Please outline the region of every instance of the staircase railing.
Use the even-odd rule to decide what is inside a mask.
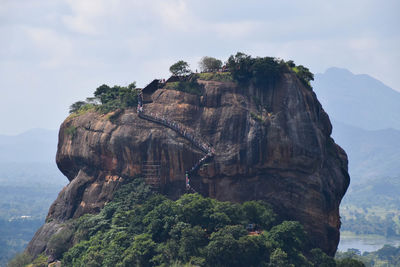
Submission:
[[[140,118],[162,125],[171,129],[178,133],[190,142],[204,153],[207,153],[202,158],[193,165],[190,169],[185,172],[186,180],[186,189],[189,191],[198,192],[190,186],[190,176],[198,170],[201,166],[203,164],[213,157],[215,152],[213,147],[211,145],[195,135],[193,131],[177,122],[168,119],[163,116],[157,114],[145,112],[143,106],[143,101],[142,94],[139,94],[137,111]]]

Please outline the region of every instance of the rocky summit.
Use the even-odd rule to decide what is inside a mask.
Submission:
[[[197,80],[201,93],[195,94],[169,89],[168,83],[158,83],[154,90],[144,91],[144,104],[137,109],[130,108],[106,114],[90,111],[78,116],[69,116],[60,127],[57,157],[57,165],[70,182],[61,192],[50,208],[45,224],[40,228],[28,246],[27,251],[32,255],[38,255],[44,251],[51,236],[62,229],[63,222],[87,213],[96,213],[109,201],[120,184],[129,179],[145,176],[157,190],[174,199],[188,191],[194,192],[223,201],[241,202],[249,200],[266,200],[283,219],[301,221],[309,235],[314,247],[319,247],[332,256],[336,251],[339,240],[340,217],[339,206],[349,184],[347,154],[330,138],[332,127],[328,116],[324,111],[312,90],[303,84],[292,71],[280,73],[279,79],[264,88],[258,88],[252,85],[245,86],[232,82]],[[190,177],[186,178],[186,172],[196,167],[195,171],[190,171]],[[204,162],[198,163],[210,153]]]

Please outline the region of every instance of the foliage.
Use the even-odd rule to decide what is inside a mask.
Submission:
[[[337,266],[372,266],[370,267],[386,266],[391,267],[400,266],[400,246],[396,247],[389,245],[385,245],[380,249],[376,251],[372,252],[365,252],[361,255],[359,251],[355,249],[350,249],[346,252],[337,252],[335,257],[337,262]]]
[[[74,103],[70,106],[69,111],[69,113],[73,113],[78,111],[79,110],[85,105],[88,104],[84,101],[78,101]]]
[[[29,267],[46,267],[48,266],[47,259],[48,259],[46,255],[43,253],[41,254],[33,260],[32,264],[30,265],[27,266]]]
[[[165,89],[170,89],[188,93],[201,96],[202,94],[202,86],[194,79],[190,79],[192,80],[186,80],[175,82],[170,82],[166,84]]]
[[[286,62],[272,57],[258,57],[254,58],[239,51],[236,55],[231,55],[227,62],[227,66],[231,73],[232,73],[233,79],[242,84],[253,84],[256,86],[264,88],[274,84],[279,77],[281,72],[290,69],[294,72],[299,79],[307,88],[312,89],[310,81],[314,80],[314,75],[309,70],[309,69],[301,65],[297,66],[291,60]]]
[[[81,108],[77,109],[71,113],[71,108],[70,110],[70,114],[68,118],[72,118],[80,116],[90,111],[95,111],[99,104],[87,103],[86,103],[83,105],[79,107]]]
[[[219,70],[222,66],[222,61],[212,57],[210,57],[206,56],[202,58],[199,63],[200,69],[203,72],[214,72]]]
[[[110,87],[104,84],[97,88],[93,95],[97,98],[100,99],[101,105],[98,106],[98,110],[103,113],[107,113],[114,110],[119,109],[123,109],[129,107],[133,107],[137,105],[137,93],[135,89],[135,82],[126,87],[116,86]]]
[[[310,72],[309,69],[301,65],[296,66],[294,62],[291,60],[287,62],[286,61],[287,66],[294,72],[299,79],[307,88],[312,89],[311,83],[310,82],[315,79],[313,73]]]
[[[187,194],[175,201],[170,200],[149,190],[142,180],[138,178],[127,183],[118,190],[112,202],[108,203],[98,215],[86,215],[69,224],[73,226],[74,235],[62,234],[67,248],[70,240],[74,240],[75,245],[62,255],[63,266],[252,266],[307,266],[311,264],[304,255],[310,253],[305,250],[308,244],[302,226],[297,222],[283,222],[279,224],[276,215],[267,203],[260,201],[251,201],[240,204],[221,202],[195,194]],[[250,223],[257,224],[261,234],[249,235],[246,226]],[[329,262],[329,257],[319,250],[315,260]],[[61,240],[58,235],[57,240]]]
[[[59,232],[53,235],[50,239],[48,243],[48,251],[57,258],[61,257],[63,253],[67,251],[68,247],[69,246],[65,245],[70,243],[73,236],[73,229],[72,229],[67,226],[63,228]]]
[[[326,255],[321,249],[317,248],[310,250],[311,258],[312,262],[317,266],[322,267],[335,267],[336,265],[335,260],[332,258]]]
[[[69,126],[65,129],[65,133],[72,138],[74,137],[77,131],[77,127],[76,127],[72,125],[70,126]]]
[[[350,232],[359,235],[378,235],[390,238],[395,238],[400,236],[400,211],[396,208],[392,208],[389,203],[386,203],[387,206],[382,207],[370,206],[366,203],[360,207],[360,203],[356,201],[353,205],[344,205],[342,208],[342,230]]]
[[[115,110],[128,108],[129,107],[133,107],[137,105],[137,91],[135,90],[136,86],[135,81],[126,87],[116,85],[112,87],[104,84],[100,86],[96,89],[94,93],[94,97],[89,97],[84,101],[78,101],[72,104],[69,111],[71,113],[70,117],[79,116],[91,110],[95,110],[100,112],[104,114]]]
[[[265,88],[272,84],[276,82],[281,72],[285,66],[284,62],[271,57],[258,57],[254,58],[249,55],[239,52],[235,55],[231,55],[227,62],[227,66],[232,74],[234,80],[241,84],[247,84],[251,83],[256,86]]]
[[[175,63],[176,64],[171,65],[169,69],[172,74],[176,76],[184,76],[189,74],[192,72],[189,67],[189,64],[186,62],[182,60],[179,61]]]
[[[201,80],[211,81],[228,82],[232,82],[233,80],[233,78],[230,72],[206,72],[202,73],[194,74]]]
[[[346,259],[337,260],[336,262],[336,266],[339,267],[365,267],[365,265],[361,262],[357,260],[353,259],[345,258]]]
[[[19,253],[6,265],[9,267],[19,267],[24,266],[28,264],[32,261],[32,257],[26,253]]]

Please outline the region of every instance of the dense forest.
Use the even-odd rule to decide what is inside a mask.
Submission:
[[[130,181],[118,190],[113,201],[109,203],[96,215],[85,215],[80,218],[66,222],[64,229],[51,238],[48,252],[52,254],[52,258],[61,260],[64,266],[218,266],[358,266],[349,264],[342,260],[336,261],[318,249],[310,249],[306,234],[301,224],[294,221],[282,221],[273,211],[269,204],[261,201],[251,201],[240,204],[221,202],[195,194],[186,194],[174,201],[154,192],[139,178]],[[19,266],[32,260],[25,255],[20,255],[11,262],[9,266]],[[45,263],[48,258],[41,255],[34,262],[38,267]]]

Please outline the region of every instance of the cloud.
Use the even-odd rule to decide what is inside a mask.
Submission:
[[[30,103],[38,103],[55,111],[50,114],[43,112],[32,117],[32,124],[48,121],[60,123],[70,103],[91,94],[100,83],[123,84],[136,80],[139,86],[147,84],[153,77],[164,77],[168,75],[168,66],[180,59],[188,61],[195,70],[198,60],[203,56],[207,55],[226,60],[229,55],[241,51],[257,56],[274,56],[293,60],[308,67],[315,72],[321,72],[332,66],[346,67],[354,72],[371,74],[396,89],[400,89],[400,78],[397,66],[400,59],[399,16],[400,2],[396,0],[381,1],[375,0],[338,1],[334,2],[306,0],[297,2],[291,1],[253,0],[245,1],[143,0],[34,0],[2,0],[0,7],[0,34],[5,37],[0,44],[0,89],[3,95],[0,99],[0,106],[7,110],[13,109],[14,116],[21,116],[20,120],[14,119],[1,124],[9,127],[0,129],[0,133],[14,129],[21,129],[24,114],[31,113],[34,108]],[[18,110],[12,106],[19,106],[18,97],[28,87],[30,100]],[[42,100],[47,96],[52,96],[51,100]]]

